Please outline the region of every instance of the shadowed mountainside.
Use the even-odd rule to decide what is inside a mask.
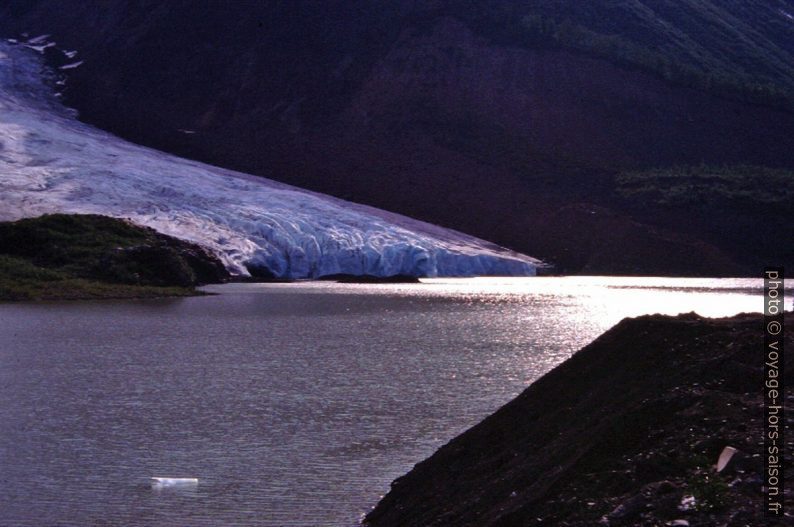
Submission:
[[[137,142],[455,228],[555,263],[561,271],[594,273],[742,275],[765,263],[794,261],[791,249],[777,241],[791,235],[792,206],[773,211],[758,203],[725,207],[673,206],[621,194],[617,181],[624,172],[648,169],[707,166],[729,171],[734,167],[794,167],[794,115],[791,102],[794,83],[794,2],[757,0],[666,3],[630,0],[583,6],[581,2],[457,2],[276,2],[239,4],[174,2],[105,2],[100,8],[83,2],[13,1],[0,8],[0,30],[6,36],[51,34],[62,49],[77,50],[81,66],[66,71],[66,100],[80,110],[82,118]],[[577,236],[567,236],[570,207],[604,211],[610,216],[610,231],[599,222],[579,222]],[[668,265],[656,258],[660,252],[681,255]],[[56,65],[66,61],[55,49],[45,50]]]

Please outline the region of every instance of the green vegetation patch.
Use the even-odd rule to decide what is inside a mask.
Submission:
[[[0,300],[20,301],[31,300],[65,300],[88,299],[139,298],[150,298],[180,296],[191,296],[197,294],[193,288],[132,285],[121,284],[78,278],[73,278],[66,274],[37,267],[24,260],[0,256]]]
[[[715,206],[756,207],[764,206],[785,207],[794,206],[794,171],[747,165],[721,166],[698,165],[700,166],[683,166],[622,173],[616,177],[616,191],[621,197],[647,203],[665,206],[711,205]]]
[[[794,108],[794,9],[782,3],[759,0],[682,0],[675,2],[660,2],[656,0],[617,0],[594,2],[578,0],[560,0],[556,1],[528,0],[520,2],[474,2],[450,8],[450,12],[465,19],[483,35],[504,44],[538,48],[555,48],[580,52],[653,73],[673,82],[732,97],[775,106]]]
[[[219,261],[199,247],[162,235],[151,229],[140,227],[125,221],[102,216],[53,214],[31,219],[0,223],[0,300],[24,300],[184,296],[196,293],[193,287],[199,283],[219,281],[227,275]]]

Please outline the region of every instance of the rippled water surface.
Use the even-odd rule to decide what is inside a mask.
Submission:
[[[168,300],[0,304],[0,525],[71,525],[276,526],[353,525],[387,491],[389,483],[437,448],[518,394],[524,387],[626,315],[696,311],[709,317],[761,310],[760,281],[719,279],[581,278],[430,280],[421,284],[382,285],[298,284],[232,284],[209,288],[220,295]],[[151,476],[198,477],[199,486],[157,489],[148,482]]]

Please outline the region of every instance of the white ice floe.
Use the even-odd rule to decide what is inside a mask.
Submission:
[[[193,486],[198,485],[198,478],[184,478],[162,477],[151,477],[153,487],[154,486],[164,487],[179,486]]]
[[[44,80],[50,74],[38,56],[23,47],[0,42],[0,221],[57,212],[102,214],[124,218],[173,236],[200,244],[217,253],[233,274],[247,275],[249,267],[265,268],[278,277],[301,278],[340,273],[385,276],[400,274],[418,276],[534,275],[539,261],[473,237],[385,211],[321,195],[269,180],[188,160],[127,142],[76,120],[75,112],[62,106]]]

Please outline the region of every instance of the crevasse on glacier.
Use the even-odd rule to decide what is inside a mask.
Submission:
[[[247,275],[252,267],[265,268],[277,277],[302,278],[341,273],[356,275],[468,276],[477,275],[534,275],[541,262],[467,235],[366,206],[355,204],[260,178],[199,163],[136,145],[77,121],[73,111],[63,107],[45,81],[52,75],[34,51],[20,45],[0,44],[0,219],[7,220],[55,212],[94,213],[126,218],[169,235],[201,244],[217,253],[233,274]]]

